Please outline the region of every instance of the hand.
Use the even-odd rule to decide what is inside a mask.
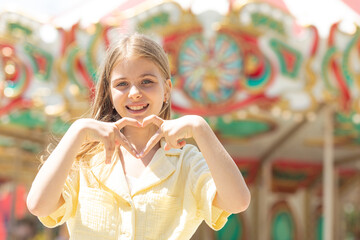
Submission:
[[[145,127],[150,124],[154,124],[158,126],[159,130],[151,137],[144,149],[140,154],[140,158],[144,156],[164,137],[166,142],[165,146],[165,150],[169,150],[172,148],[182,148],[186,143],[185,139],[193,137],[193,132],[196,127],[202,118],[198,116],[192,115],[188,115],[177,119],[171,120],[164,120],[159,117],[155,115],[147,116],[143,121],[142,126]]]
[[[121,144],[129,153],[138,158],[140,156],[137,152],[126,138],[120,131],[123,127],[128,126],[140,127],[143,125],[135,119],[128,118],[124,117],[126,118],[122,118],[116,122],[103,122],[93,119],[83,119],[79,120],[83,126],[86,131],[86,136],[93,140],[100,140],[104,144],[105,150],[105,163],[111,163],[111,158],[114,152],[116,147],[119,148]]]

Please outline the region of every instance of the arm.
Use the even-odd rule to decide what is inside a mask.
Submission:
[[[193,130],[193,136],[209,167],[217,189],[217,193],[214,201],[214,205],[231,213],[237,213],[246,210],[250,202],[251,196],[246,184],[240,171],[231,157],[222,145],[210,127],[203,118],[197,116],[197,121],[194,121]]]
[[[246,210],[250,202],[250,193],[241,173],[233,160],[222,145],[210,127],[202,117],[194,115],[189,115],[173,120],[163,120],[157,116],[153,115],[144,119],[143,126],[153,123],[159,126],[159,130],[155,134],[149,141],[142,154],[142,156],[146,155],[155,144],[164,136],[166,142],[165,149],[168,150],[172,148],[182,148],[186,143],[184,139],[190,138],[194,138],[208,165],[217,189],[217,193],[214,200],[214,205],[232,213],[237,213]]]
[[[27,198],[27,205],[30,212],[37,216],[45,216],[50,214],[58,208],[64,201],[61,194],[65,181],[78,151],[85,138],[85,134],[83,132],[83,128],[79,122],[75,122],[69,129],[39,171],[34,181],[33,182]]]
[[[123,118],[114,123],[101,122],[93,119],[81,119],[76,121],[69,129],[44,164],[38,173],[32,185],[27,198],[27,205],[30,212],[37,216],[47,216],[56,210],[64,201],[61,194],[67,177],[69,173],[75,158],[82,144],[86,138],[103,142],[105,147],[106,163],[109,163],[114,152],[116,146],[122,145],[131,153],[135,155],[137,154],[119,130],[126,125],[130,125],[138,127],[142,124],[133,119]]]

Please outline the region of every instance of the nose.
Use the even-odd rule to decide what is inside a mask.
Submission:
[[[139,99],[141,97],[141,93],[137,86],[135,85],[134,85],[130,88],[129,95],[128,94],[129,98],[135,99]]]

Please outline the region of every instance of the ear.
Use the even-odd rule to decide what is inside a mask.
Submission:
[[[166,84],[165,88],[164,99],[165,101],[169,100],[170,95],[172,87],[172,84],[171,79],[166,79],[165,84]]]

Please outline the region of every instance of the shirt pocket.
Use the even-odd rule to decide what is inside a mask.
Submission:
[[[164,239],[168,239],[171,235],[172,231],[175,229],[179,222],[181,216],[182,202],[180,198],[175,196],[168,195],[165,193],[157,192],[147,193],[146,216],[145,239],[153,240]]]
[[[108,192],[101,189],[91,188],[85,188],[80,191],[79,197],[79,201],[77,217],[75,223],[75,230],[77,225],[84,230],[87,230],[89,234],[93,234],[101,236],[116,237],[119,220],[119,214],[115,198],[112,194]]]

